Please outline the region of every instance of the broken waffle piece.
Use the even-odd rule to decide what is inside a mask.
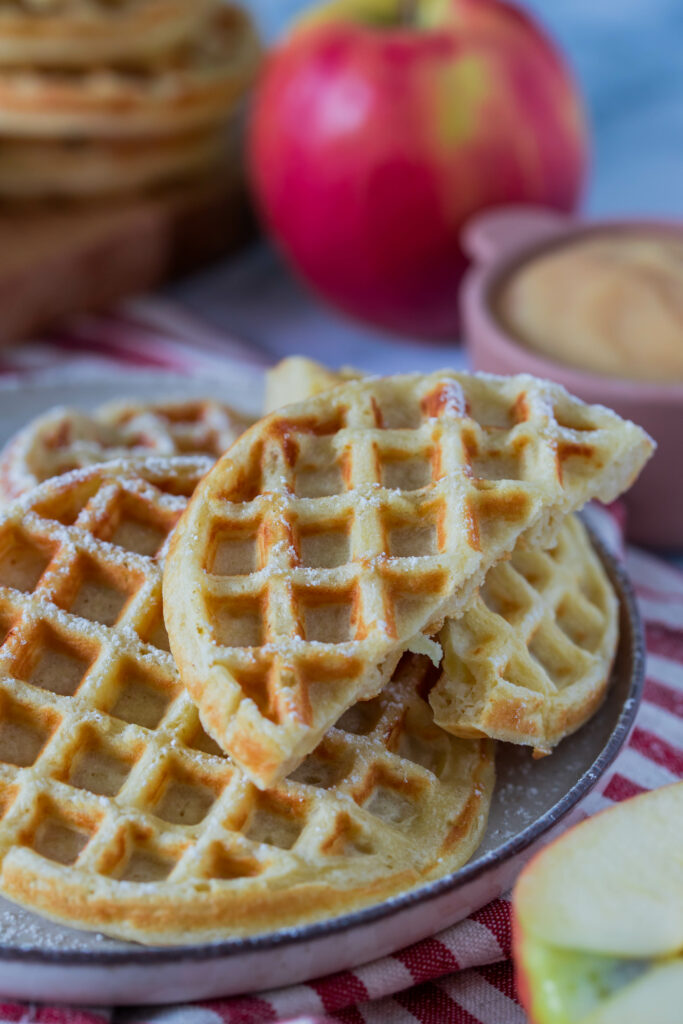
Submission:
[[[439,665],[444,654],[443,670],[437,685],[431,690],[430,699],[437,723],[457,736],[489,736],[498,740],[532,746],[536,757],[550,752],[558,742],[581,726],[599,706],[607,689],[618,640],[618,602],[586,530],[576,515],[569,515],[559,534],[557,544],[548,552],[519,543],[508,561],[493,567],[463,617],[448,618],[437,640],[423,636],[423,650]],[[266,391],[274,408],[285,405],[297,391],[302,399],[340,385],[348,378],[308,359],[293,356],[278,363],[268,374]]]
[[[521,536],[532,544],[551,545],[565,516],[595,496],[610,501],[630,484],[654,449],[643,430],[599,406],[587,406],[556,385],[525,376],[505,378],[448,372],[354,381],[268,416],[245,433],[198,487],[174,534],[164,576],[166,624],[180,676],[198,706],[206,730],[260,788],[268,787],[294,770],[350,705],[377,695],[388,681],[402,653],[466,609],[489,569],[511,553]]]
[[[443,670],[429,697],[437,723],[453,734],[466,737],[483,736],[533,747],[537,756],[550,753],[559,741],[579,728],[598,708],[607,689],[618,640],[619,610],[616,596],[582,522],[574,515],[568,517],[553,548],[545,551],[518,544],[509,560],[491,568],[479,593],[459,619],[448,619],[439,637],[444,651]]]

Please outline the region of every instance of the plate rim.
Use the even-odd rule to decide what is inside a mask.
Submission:
[[[627,739],[633,726],[644,688],[646,651],[644,630],[633,585],[624,566],[589,524],[585,523],[593,545],[614,587],[630,627],[632,672],[627,694],[616,721],[604,745],[592,763],[567,792],[541,816],[499,846],[448,875],[373,905],[336,917],[253,936],[184,945],[153,946],[131,943],[128,950],[66,950],[0,946],[0,962],[17,962],[47,966],[117,967],[212,961],[302,944],[366,926],[422,904],[426,904],[477,880],[490,870],[521,854],[557,825],[592,789],[614,761]]]
[[[180,390],[190,382],[195,387],[206,385],[213,400],[218,400],[216,392],[222,380],[230,380],[235,396],[227,396],[228,404],[237,404],[243,412],[253,416],[259,415],[248,401],[240,403],[240,383],[246,383],[251,387],[260,389],[264,388],[266,367],[260,367],[227,358],[221,372],[210,373],[205,367],[185,374],[180,369],[166,368],[126,368],[117,365],[95,364],[74,365],[68,363],[40,369],[12,371],[0,374],[0,393],[47,392],[67,385],[73,388],[101,385],[105,390],[121,386],[121,398],[139,399],[137,395],[127,396],[125,392],[126,385],[133,383],[134,389],[149,384],[150,389],[161,385]],[[38,416],[64,404],[57,402],[46,407]],[[95,408],[108,403],[111,399],[104,398],[95,400]],[[170,391],[167,397],[169,401],[178,400],[181,396]],[[0,442],[1,449],[5,442]]]

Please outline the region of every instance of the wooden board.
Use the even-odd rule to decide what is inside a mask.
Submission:
[[[243,245],[255,230],[242,177],[223,175],[219,180],[183,185],[146,196],[59,207],[17,205],[0,208],[0,344],[41,332],[68,313],[103,307],[124,296],[145,291],[178,274],[188,272]]]

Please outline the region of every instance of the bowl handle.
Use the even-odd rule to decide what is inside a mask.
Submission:
[[[478,264],[487,265],[494,261],[528,245],[568,229],[574,223],[570,217],[548,208],[529,206],[509,206],[489,211],[470,220],[463,229],[462,238],[463,250]]]

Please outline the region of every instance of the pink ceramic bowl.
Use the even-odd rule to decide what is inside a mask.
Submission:
[[[655,229],[658,233],[669,231],[683,238],[683,224],[643,221],[610,221],[579,223],[549,210],[531,207],[507,207],[482,215],[466,225],[462,244],[474,262],[462,285],[461,311],[464,334],[475,370],[504,374],[524,372],[559,382],[586,402],[603,404],[644,427],[656,439],[659,449],[625,499],[628,510],[628,537],[635,542],[661,547],[683,547],[683,384],[662,385],[603,376],[556,362],[524,346],[505,329],[496,316],[492,300],[504,279],[524,262],[566,242],[605,232]]]

